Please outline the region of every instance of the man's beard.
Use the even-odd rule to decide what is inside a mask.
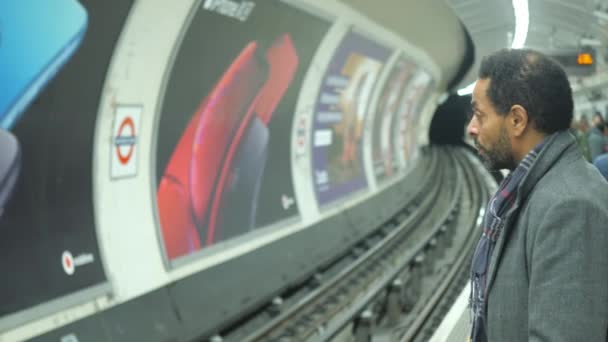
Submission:
[[[491,149],[487,149],[479,144],[476,138],[474,141],[475,145],[479,153],[483,160],[484,165],[491,171],[503,169],[513,170],[516,166],[512,154],[512,149],[507,134],[506,130],[502,127],[497,141]]]

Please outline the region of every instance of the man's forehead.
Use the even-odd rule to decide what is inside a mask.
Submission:
[[[480,105],[480,104],[483,100],[483,96],[480,92],[482,91],[478,85],[476,83],[474,90],[471,95],[471,106],[474,108]]]
[[[471,95],[472,100],[471,101],[471,106],[476,106],[480,104],[483,100],[485,96],[484,94],[489,84],[489,79],[478,79]]]

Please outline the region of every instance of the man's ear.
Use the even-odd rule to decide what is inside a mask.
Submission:
[[[511,132],[513,136],[517,137],[521,136],[529,125],[530,124],[527,110],[520,105],[513,105],[510,110],[508,117],[507,123]]]

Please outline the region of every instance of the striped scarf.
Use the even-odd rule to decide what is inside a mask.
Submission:
[[[471,270],[471,288],[470,305],[473,317],[473,324],[471,334],[471,342],[487,342],[487,335],[485,329],[485,317],[487,282],[488,270],[493,250],[507,220],[512,214],[519,186],[536,160],[541,150],[549,139],[545,139],[528,153],[515,169],[504,179],[496,193],[491,199],[486,210],[482,226],[483,232],[474,253]]]

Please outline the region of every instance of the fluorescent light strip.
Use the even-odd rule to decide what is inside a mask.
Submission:
[[[523,48],[527,37],[529,25],[529,19],[528,0],[513,0],[513,5],[515,14],[516,24],[515,35],[512,44],[511,48],[516,49]]]
[[[464,88],[459,89],[457,93],[461,96],[471,94],[473,90],[476,83],[475,81]]]
[[[592,13],[601,20],[606,21],[608,21],[608,13],[606,13],[602,11],[597,10]]]
[[[511,46],[512,49],[519,49],[524,47],[528,32],[529,26],[529,17],[528,0],[512,0],[514,10],[516,26],[515,29],[515,34]],[[464,88],[459,89],[457,93],[461,96],[471,94],[475,85],[475,81],[473,83]]]

